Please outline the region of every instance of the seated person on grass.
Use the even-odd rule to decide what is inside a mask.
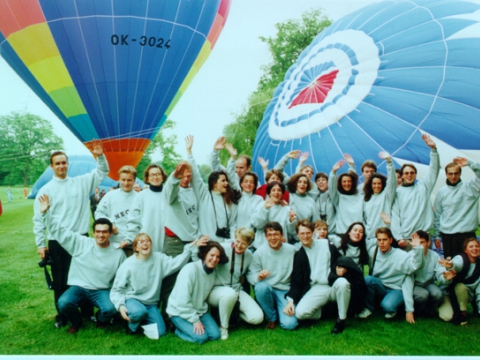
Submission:
[[[247,277],[248,281],[253,285],[256,298],[264,312],[267,323],[267,328],[271,330],[275,329],[277,318],[278,316],[282,328],[286,330],[294,330],[298,324],[297,318],[293,315],[289,315],[284,312],[287,302],[285,295],[290,289],[291,274],[293,269],[293,263],[295,251],[294,247],[286,242],[284,235],[282,226],[277,222],[269,222],[264,226],[265,235],[268,243],[261,246],[254,253]]]
[[[68,282],[69,288],[63,293],[58,302],[59,311],[72,323],[67,332],[71,334],[78,332],[82,323],[82,317],[78,307],[81,302],[87,302],[99,308],[96,317],[96,328],[105,328],[115,314],[116,310],[109,297],[114,278],[118,268],[126,258],[124,251],[117,249],[110,243],[109,239],[112,233],[112,223],[107,219],[96,219],[93,225],[94,239],[75,233],[67,229],[61,224],[51,219],[48,212],[50,205],[48,195],[39,196],[40,212],[45,219],[45,223],[48,230],[65,250],[73,257],[68,275]]]
[[[295,253],[292,273],[290,290],[286,295],[288,302],[283,311],[289,316],[295,316],[300,320],[312,319],[316,320],[320,319],[323,306],[330,301],[337,302],[338,310],[338,319],[331,334],[338,334],[343,332],[351,295],[350,283],[342,276],[347,273],[345,268],[336,268],[335,264],[341,255],[334,244],[326,241],[312,239],[313,225],[308,219],[301,219],[296,225],[297,236],[303,246]],[[331,272],[336,272],[339,276],[330,286],[329,282],[329,276]]]
[[[381,306],[385,313],[385,319],[391,319],[395,317],[400,306],[405,304],[406,316],[406,321],[414,324],[413,281],[410,275],[423,265],[424,255],[423,248],[420,244],[420,238],[412,238],[412,251],[408,252],[397,248],[392,248],[393,237],[390,228],[383,227],[376,230],[377,245],[369,249],[370,267],[370,275],[365,278],[367,286],[366,306],[363,311],[359,314],[359,318],[367,318],[373,313],[376,299],[381,299]]]

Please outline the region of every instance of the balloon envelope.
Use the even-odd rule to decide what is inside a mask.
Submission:
[[[0,54],[7,62],[45,103],[87,147],[93,139],[100,139],[104,146],[110,166],[110,177],[116,178],[118,169],[124,165],[136,166],[141,159],[145,150],[211,51],[226,21],[231,0],[153,0],[149,1],[103,0],[0,0]]]
[[[339,19],[317,36],[309,47],[303,51],[297,62],[290,68],[267,108],[257,134],[253,157],[261,156],[274,163],[291,150],[299,149],[311,153],[307,162],[317,171],[329,173],[334,163],[346,153],[351,154],[358,165],[368,158],[380,163],[377,153],[387,151],[399,161],[428,164],[430,150],[421,139],[421,133],[428,133],[446,145],[470,154],[480,149],[480,60],[480,5],[478,1],[426,0],[384,1],[368,6]],[[294,172],[296,164],[292,163],[287,171]],[[257,163],[254,171],[262,171]]]

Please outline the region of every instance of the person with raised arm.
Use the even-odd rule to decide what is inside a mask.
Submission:
[[[480,191],[480,164],[471,161],[462,157],[455,157],[451,163],[447,164],[445,168],[446,179],[446,185],[438,190],[434,204],[434,236],[436,248],[440,248],[442,241],[444,257],[452,257],[463,253],[463,242],[468,238],[475,237],[475,232],[479,225],[479,214],[478,210]],[[461,178],[462,167],[469,166],[474,171],[474,177],[467,181],[463,182]]]
[[[413,164],[409,163],[403,164],[401,169],[403,183],[401,187],[397,187],[395,199],[393,203],[391,215],[391,226],[392,232],[400,247],[407,250],[411,248],[410,243],[410,236],[418,230],[422,230],[429,232],[433,228],[434,222],[433,212],[430,197],[438,177],[440,162],[435,142],[427,134],[423,134],[422,138],[426,145],[431,148],[430,155],[430,164],[427,174],[420,180],[416,182],[417,169]]]
[[[39,210],[40,205],[38,199],[40,195],[48,195],[52,203],[49,212],[53,222],[58,223],[77,234],[88,235],[90,224],[90,196],[107,175],[109,170],[107,160],[104,154],[103,147],[99,141],[93,141],[91,151],[97,162],[97,167],[90,173],[74,177],[68,177],[69,164],[67,155],[62,151],[53,151],[50,156],[50,165],[54,174],[51,180],[40,189],[34,203],[33,229],[38,252],[41,258],[51,257],[53,262],[51,266],[53,280],[54,302],[57,312],[55,320],[55,327],[60,328],[67,324],[67,318],[60,313],[57,304],[60,297],[68,288],[67,282],[71,259],[71,256],[52,234],[48,232],[42,215]],[[91,309],[87,309],[89,313],[91,316]]]
[[[57,199],[50,202],[48,194],[40,194],[38,198],[38,210],[50,234],[52,234],[58,242],[72,257],[67,283],[69,287],[60,297],[58,301],[58,308],[61,314],[67,318],[71,325],[68,330],[69,334],[77,333],[82,325],[82,317],[79,309],[80,303],[87,303],[99,309],[96,315],[96,328],[105,328],[116,313],[115,308],[111,302],[109,296],[115,275],[119,267],[126,258],[125,254],[121,249],[115,248],[109,240],[112,233],[113,224],[107,219],[101,218],[95,220],[93,224],[94,239],[68,230],[68,223],[59,223],[55,218],[54,214],[48,211]]]

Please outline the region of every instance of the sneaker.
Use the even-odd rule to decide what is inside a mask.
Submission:
[[[70,326],[68,330],[67,331],[68,334],[74,334],[78,332],[79,330],[80,329],[73,326]]]
[[[228,339],[228,328],[220,327],[221,337],[222,340],[224,340]]]
[[[91,316],[89,317],[91,318],[89,318],[91,322],[96,323],[97,321],[96,317],[93,315]]]
[[[385,319],[393,319],[396,315],[397,313],[395,312],[393,313],[386,313],[385,315]]]
[[[274,321],[269,321],[271,322],[268,322],[266,327],[268,328],[266,329],[273,330],[274,330],[276,326],[275,322]]]
[[[57,321],[56,321],[54,326],[56,327],[54,328],[61,328],[66,326],[67,325],[66,322],[65,322],[61,320]]]
[[[464,326],[468,324],[466,316],[465,316],[462,314],[454,314],[454,315],[451,321],[454,325],[459,325]]]
[[[365,319],[369,317],[372,313],[368,308],[364,308],[358,315],[359,318]]]
[[[346,319],[342,320],[338,318],[333,329],[332,328],[331,334],[335,334],[334,335],[342,333],[345,327],[345,320]]]

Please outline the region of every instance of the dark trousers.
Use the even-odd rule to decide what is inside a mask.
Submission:
[[[168,315],[166,313],[166,309],[168,305],[168,299],[172,291],[176,281],[176,279],[180,271],[178,271],[162,279],[162,284],[160,297],[161,309],[161,313],[164,318],[168,319]],[[182,253],[185,245],[190,244],[183,241],[177,237],[172,237],[166,236],[164,243],[164,252],[165,254],[174,258]]]
[[[68,275],[72,257],[56,240],[48,240],[48,247],[50,255],[53,261],[51,267],[53,282],[54,297],[55,307],[57,311],[56,322],[61,321],[67,324],[67,319],[65,315],[61,314],[58,307],[58,301],[62,295],[69,287],[67,284],[68,280]],[[86,308],[82,305],[83,313],[88,316],[93,315],[93,309],[91,306]],[[85,233],[84,236],[88,236],[88,233]]]
[[[463,245],[464,241],[469,238],[476,238],[476,235],[474,231],[469,232],[450,234],[445,234],[441,233],[443,248],[444,256],[445,258],[449,257],[453,258],[455,255],[464,254]]]
[[[67,281],[68,279],[68,273],[70,266],[72,256],[55,240],[49,240],[48,245],[49,252],[53,262],[51,266],[53,281],[54,301],[57,312],[56,321],[63,321],[65,324],[67,321],[66,317],[60,313],[58,306],[58,301],[63,293],[68,289]]]

